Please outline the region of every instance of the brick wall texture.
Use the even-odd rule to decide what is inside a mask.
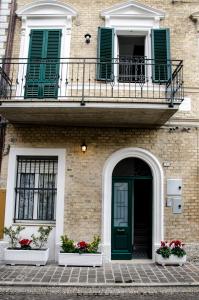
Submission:
[[[164,224],[165,238],[169,239],[178,238],[185,240],[187,242],[199,242],[199,203],[198,152],[199,132],[197,128],[192,128],[190,132],[186,132],[180,127],[173,132],[170,132],[169,128],[153,129],[136,129],[70,128],[40,127],[36,128],[30,127],[15,127],[10,125],[7,130],[6,143],[14,147],[27,147],[62,148],[66,149],[65,201],[65,207],[64,211],[65,221],[64,225],[65,231],[76,240],[81,239],[88,239],[92,237],[93,233],[101,233],[102,187],[102,173],[105,162],[113,152],[126,147],[141,147],[151,152],[157,157],[161,164],[166,161],[170,161],[170,166],[164,168],[165,189],[167,178],[182,178],[183,182],[183,213],[178,215],[173,214],[170,207],[164,207]],[[7,155],[3,161],[1,183],[2,187],[6,185],[7,165]],[[85,154],[81,152],[81,148],[82,140],[86,140],[88,146],[88,150]]]
[[[83,239],[89,240],[95,232],[101,234],[102,186],[102,171],[106,160],[117,150],[128,147],[141,147],[153,153],[162,164],[166,161],[170,162],[170,167],[164,167],[164,184],[166,189],[166,179],[171,178],[183,178],[183,214],[174,215],[170,207],[166,207],[166,195],[165,193],[164,218],[164,231],[166,239],[182,239],[187,243],[199,243],[199,130],[198,126],[199,108],[199,43],[197,27],[189,17],[193,13],[199,11],[199,4],[190,2],[172,4],[171,0],[140,0],[140,2],[166,12],[166,18],[160,22],[161,27],[169,27],[171,31],[171,59],[184,59],[184,67],[185,96],[190,97],[192,102],[192,108],[190,112],[177,112],[165,127],[154,129],[108,128],[94,128],[74,128],[42,126],[43,127],[8,125],[5,148],[8,144],[14,147],[25,147],[66,148],[65,198],[64,219],[64,229],[74,240]],[[100,16],[101,11],[119,2],[119,0],[67,0],[66,2],[78,11],[78,17],[73,20],[72,28],[71,57],[96,57],[97,30],[98,26],[103,26],[104,21]],[[17,57],[19,53],[19,47],[21,20],[17,19],[13,52],[13,57]],[[2,165],[1,188],[6,186],[8,156],[4,156]],[[79,147],[84,139],[89,149],[84,155]],[[83,36],[88,32],[92,35],[91,42],[88,46]],[[18,0],[18,8],[32,1]],[[175,123],[179,127],[171,132],[168,127]],[[188,133],[183,127],[187,126],[191,128]]]

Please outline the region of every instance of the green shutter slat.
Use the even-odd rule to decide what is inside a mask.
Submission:
[[[57,98],[59,76],[60,54],[61,30],[49,30],[48,33],[47,38],[46,36],[47,41],[46,58],[47,64],[45,65],[44,76],[45,83],[43,87],[43,92],[44,98]]]
[[[42,53],[44,37],[44,31],[42,30],[32,30],[30,36],[30,41],[29,54],[29,58],[42,58]]]
[[[152,73],[153,78],[153,82],[162,83],[163,83],[167,82],[171,75],[170,54],[170,30],[168,29],[153,29],[152,32],[152,56],[154,65],[153,66],[153,75]]]
[[[59,61],[60,54],[61,30],[32,30],[30,36],[29,56],[28,61],[26,80],[25,93],[25,98],[57,98],[58,88],[59,73],[59,69],[60,59]]]
[[[43,55],[44,34],[44,30],[31,30],[30,37],[29,52],[27,70],[26,78],[25,93],[25,98],[39,98],[41,93],[39,82],[40,82],[41,72],[41,64],[39,63]]]
[[[114,29],[110,28],[105,28],[99,27],[98,30],[98,36],[97,55],[98,59],[97,64],[97,80],[113,80],[113,72],[114,70],[112,62],[113,62],[114,48]]]

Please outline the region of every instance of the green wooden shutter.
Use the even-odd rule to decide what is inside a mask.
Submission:
[[[99,27],[98,30],[98,36],[97,55],[98,59],[97,60],[97,80],[113,80],[114,78],[114,66],[113,62],[114,54],[114,29],[112,28],[103,28]]]
[[[59,69],[60,59],[59,61],[60,52],[61,30],[32,30],[30,36],[29,56],[28,61],[26,80],[25,93],[25,98],[57,98],[58,91]]]
[[[42,70],[42,66],[40,63],[43,56],[44,46],[44,31],[42,30],[31,30],[30,36],[29,53],[27,69],[26,77],[25,94],[25,98],[40,98],[41,96],[40,82]]]
[[[47,47],[45,52],[46,63],[44,66],[44,72],[43,76],[44,81],[43,90],[43,97],[46,98],[57,98],[58,88],[59,75],[59,71],[60,59],[59,61],[60,53],[61,31],[59,30],[48,30],[46,33],[46,43]]]
[[[168,29],[153,29],[152,32],[152,54],[153,62],[152,60],[153,66],[153,70],[152,74],[153,82],[162,83],[163,83],[167,82],[171,75],[170,51],[170,30]]]

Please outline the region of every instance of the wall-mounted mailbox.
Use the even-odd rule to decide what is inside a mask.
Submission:
[[[175,195],[173,196],[181,195],[182,193],[182,179],[168,179],[167,182],[167,195]]]
[[[177,197],[172,197],[173,209],[173,213],[176,214],[181,214],[182,212],[182,200],[181,196],[175,196]]]

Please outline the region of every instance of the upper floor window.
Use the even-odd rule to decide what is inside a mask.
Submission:
[[[152,79],[153,82],[162,83],[167,82],[171,75],[170,56],[170,29],[150,29],[151,43],[151,55],[147,54],[146,43],[147,36],[144,33],[139,35],[131,35],[130,31],[122,34],[122,31],[116,35],[116,29],[103,27],[98,29],[98,69],[97,78],[100,80],[114,80],[116,76],[120,82],[138,82],[143,83]],[[117,47],[117,55],[115,58],[115,47]],[[119,69],[115,70],[118,65]]]
[[[15,197],[15,220],[30,220],[51,221],[55,221],[56,194],[57,196],[57,167],[58,161],[57,157],[34,157],[18,156],[17,159],[17,172],[16,176]]]
[[[101,16],[105,19],[105,27],[99,28],[98,33],[98,79],[105,80],[113,80],[117,79],[120,82],[132,82],[144,84],[146,82],[158,83],[158,84],[167,82],[171,77],[170,54],[169,29],[160,28],[160,20],[165,18],[165,13],[162,11],[157,9],[133,0],[131,0],[126,2],[117,4],[101,12]],[[112,63],[108,64],[110,60]]]
[[[120,82],[139,82],[144,80],[145,78],[145,66],[144,61],[145,63],[145,37],[143,36],[138,36],[118,35],[118,46],[119,54],[118,52],[119,68],[119,78],[118,78]]]
[[[56,98],[58,93],[59,70],[60,62],[59,58],[60,58],[61,31],[61,30],[52,29],[50,30],[31,30],[30,35],[29,51],[28,60],[26,80],[25,87],[25,98]]]
[[[18,72],[17,76],[16,97],[22,97],[31,99],[56,98],[65,93],[66,86],[65,82],[67,70],[63,64],[61,68],[58,58],[69,57],[70,55],[70,47],[71,35],[72,19],[77,15],[77,11],[69,5],[56,0],[51,1],[41,0],[37,0],[20,7],[16,12],[17,16],[22,19],[20,50],[20,63],[18,67],[12,67]],[[63,80],[61,78],[60,73],[62,74]]]

